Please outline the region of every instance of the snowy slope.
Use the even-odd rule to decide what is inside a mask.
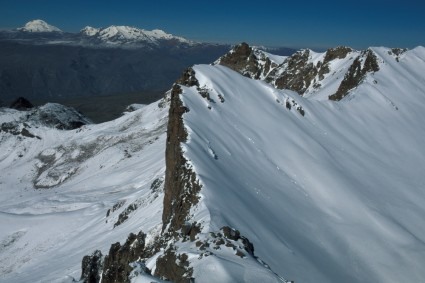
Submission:
[[[65,131],[46,126],[33,119],[20,122],[28,113],[4,108],[0,110],[0,124],[18,122],[37,138],[1,131],[0,136],[1,151],[0,156],[0,282],[69,282],[80,278],[82,257],[99,248],[105,254],[112,243],[125,240],[130,231],[136,233],[141,230],[148,234],[147,241],[160,232],[163,194],[161,186],[151,186],[154,182],[160,185],[164,174],[164,165],[165,132],[167,121],[168,107],[165,103],[161,108],[155,103],[129,113],[116,120],[98,125],[87,125],[75,130]],[[128,210],[128,219],[118,226],[119,215]],[[138,209],[132,211],[126,209],[132,205]]]
[[[425,276],[422,266],[425,259],[425,216],[424,169],[425,47],[403,52],[380,47],[369,49],[379,65],[379,71],[364,73],[360,83],[338,102],[328,100],[337,76],[332,71],[339,69],[349,71],[350,58],[357,56],[362,68],[366,65],[366,53],[354,51],[352,56],[330,60],[330,72],[324,74],[320,88],[303,96],[289,90],[278,90],[273,83],[264,81],[277,66],[283,66],[287,59],[245,47],[242,58],[261,58],[252,65],[238,64],[250,74],[258,74],[258,79],[251,79],[221,65],[197,65],[186,72],[170,92],[171,112],[166,101],[145,106],[135,105],[128,109],[133,111],[114,121],[97,125],[85,125],[75,130],[59,130],[56,121],[68,121],[71,114],[55,104],[48,104],[36,115],[9,109],[0,109],[0,277],[0,282],[71,282],[80,278],[82,257],[98,249],[107,255],[111,244],[118,241],[124,243],[129,233],[146,232],[146,243],[154,246],[139,253],[144,264],[154,276],[166,277],[175,272],[185,282],[192,278],[199,282],[287,282],[284,278],[302,282],[420,282]],[[169,190],[167,177],[170,170],[181,170],[183,182],[183,197]],[[327,54],[301,51],[298,58],[314,65],[325,61]],[[135,269],[132,282],[160,281]],[[171,146],[175,141],[186,163],[178,163]],[[187,137],[171,134],[181,125]],[[167,219],[165,203],[175,214]],[[182,208],[187,204],[189,208],[187,215]],[[230,57],[226,61],[232,63],[236,57]],[[200,189],[190,191],[190,185]]]
[[[62,32],[60,29],[45,22],[45,21],[38,19],[37,20],[33,20],[27,23],[26,23],[24,27],[18,28],[18,30],[26,32],[36,32],[40,33],[51,32]]]
[[[310,99],[287,90],[278,90],[265,82],[247,78],[223,66],[196,65],[193,69],[200,88],[182,86],[181,99],[189,111],[183,115],[183,122],[188,134],[188,141],[182,144],[184,155],[192,167],[202,187],[199,202],[191,211],[191,221],[201,222],[203,235],[227,225],[236,228],[254,244],[256,254],[277,273],[297,282],[421,282],[425,276],[423,265],[425,258],[425,197],[424,184],[425,152],[422,147],[425,137],[425,48],[419,47],[397,56],[388,48],[371,48],[378,60],[380,70],[366,75],[362,83],[339,102],[330,101],[324,96],[320,99]],[[285,101],[302,106],[305,112],[304,116],[293,107],[288,109]],[[193,259],[194,266],[200,263]],[[201,88],[204,95],[198,94]]]

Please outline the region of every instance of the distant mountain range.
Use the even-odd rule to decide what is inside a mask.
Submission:
[[[49,24],[42,20],[34,20],[25,24],[23,27],[12,30],[2,31],[0,34],[3,39],[6,39],[25,42],[32,39],[31,43],[47,44],[73,45],[99,47],[99,46],[106,47],[135,48],[145,47],[146,48],[159,48],[172,45],[180,48],[197,45],[202,45],[203,43],[187,40],[187,39],[169,34],[161,30],[157,29],[151,31],[128,26],[112,26],[104,28],[96,28],[87,26],[77,33],[64,32],[59,28]]]
[[[104,28],[85,27],[80,32],[74,33],[65,32],[60,29],[41,20],[34,20],[15,30],[0,31],[0,100],[6,105],[21,96],[40,103],[66,100],[77,97],[88,97],[118,95],[123,97],[140,93],[140,103],[149,103],[159,98],[163,93],[180,75],[184,69],[196,63],[210,63],[230,49],[231,45],[195,42],[157,29],[151,31],[127,26],[112,26]],[[292,54],[295,50],[283,48],[274,53]],[[152,97],[152,92],[158,93]],[[150,93],[149,97],[143,93]]]

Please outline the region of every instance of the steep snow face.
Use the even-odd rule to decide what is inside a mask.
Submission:
[[[420,282],[425,276],[422,266],[425,261],[425,199],[424,184],[425,152],[422,147],[425,136],[425,48],[419,47],[400,54],[388,48],[371,48],[379,64],[379,71],[366,74],[360,85],[354,89],[340,102],[302,97],[293,91],[279,90],[264,82],[247,78],[223,66],[196,65],[193,69],[200,87],[182,87],[181,99],[189,111],[182,116],[188,135],[187,142],[182,143],[184,154],[202,186],[199,204],[191,210],[192,220],[202,224],[202,234],[217,230],[226,225],[237,229],[254,244],[256,255],[267,263],[272,270],[296,282]],[[324,54],[312,54],[310,60],[319,60]],[[304,114],[296,110],[295,104],[302,107]]]
[[[27,23],[26,23],[24,27],[18,29],[18,30],[28,32],[62,32],[60,29],[45,22],[46,21],[41,20],[37,19],[39,20],[33,20]]]
[[[144,42],[150,44],[158,44],[158,41],[163,40],[175,40],[181,43],[191,44],[193,43],[181,37],[178,37],[167,33],[161,30],[157,29],[151,31],[127,26],[110,26],[110,27],[98,29],[90,27],[89,26],[80,31],[83,35],[101,40],[103,42],[111,44],[124,43],[128,44],[135,43],[139,43]]]
[[[18,130],[14,132],[0,130],[0,194],[0,282],[74,282],[80,278],[82,257],[99,248],[106,255],[111,244],[125,239],[130,232],[136,233],[141,230],[148,234],[146,241],[150,242],[160,232],[163,197],[162,185],[165,168],[164,154],[168,108],[165,102],[134,107],[135,110],[114,121],[96,125],[85,125],[78,129],[66,131],[47,126],[36,119],[24,119],[31,112],[22,112],[10,109],[0,109],[0,126],[12,124],[17,125]],[[58,105],[48,104],[41,110],[52,112]],[[21,129],[25,128],[27,132],[22,133]]]

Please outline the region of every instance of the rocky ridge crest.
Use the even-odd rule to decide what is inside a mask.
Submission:
[[[267,53],[259,51],[245,43],[238,44],[228,53],[214,63],[219,64],[230,68],[250,78],[263,80],[279,89],[287,89],[292,90],[301,95],[304,95],[320,91],[323,87],[324,81],[328,78],[336,75],[335,80],[340,80],[338,88],[327,96],[331,100],[339,101],[349,93],[349,91],[358,86],[367,75],[379,71],[379,60],[371,48],[363,51],[356,51],[349,47],[341,46],[329,49],[324,53],[320,54],[308,49],[303,49],[286,58],[281,64],[273,63],[267,55]],[[343,73],[342,81],[337,74]],[[398,54],[396,50],[393,54]]]

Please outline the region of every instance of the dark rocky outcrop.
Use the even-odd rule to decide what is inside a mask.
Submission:
[[[140,206],[136,203],[132,203],[124,210],[119,214],[118,219],[114,224],[114,228],[120,225],[126,221],[131,213],[135,211]]]
[[[336,59],[343,59],[347,57],[348,53],[352,52],[353,51],[351,48],[343,46],[339,46],[339,47],[327,49],[323,62],[319,62],[317,66],[319,68],[318,73],[319,77],[319,81],[323,80],[324,79],[324,75],[330,72],[329,65],[329,63]],[[319,87],[319,83],[316,83],[316,86]]]
[[[181,148],[181,143],[187,141],[187,134],[183,124],[182,115],[190,110],[181,103],[180,95],[182,91],[180,85],[174,84],[171,94],[171,101],[167,133],[166,158],[166,170],[164,186],[164,207],[162,219],[164,232],[168,226],[168,232],[176,232],[182,228],[188,216],[191,207],[198,202],[198,193],[201,188],[195,174],[187,163]],[[178,82],[187,86],[199,86],[193,70],[189,69],[184,73],[182,77]]]
[[[284,64],[286,67],[285,71],[281,74],[277,75],[273,72],[265,80],[270,82],[274,81],[275,86],[280,89],[287,89],[295,91],[301,95],[306,91],[308,87],[312,84],[314,79],[318,73],[318,68],[311,63],[308,62],[310,54],[310,50],[301,50],[285,60]]]
[[[331,48],[326,51],[326,54],[324,59],[323,64],[326,64],[336,59],[345,59],[348,54],[349,53],[353,51],[350,47],[343,46],[339,46],[335,48]]]
[[[188,257],[186,253],[181,254],[177,254],[174,247],[172,246],[166,250],[162,256],[157,259],[156,265],[155,276],[156,276],[164,280],[168,280],[177,283],[189,283],[193,282],[192,280],[193,268],[189,267]]]
[[[82,274],[80,280],[84,283],[98,283],[100,280],[102,272],[103,266],[103,256],[101,252],[102,251],[96,250],[93,254],[89,256],[90,255],[84,256],[84,257],[82,261]]]
[[[147,246],[145,243],[146,235],[141,231],[137,234],[130,233],[124,244],[122,245],[118,242],[111,245],[109,252],[106,256],[102,256],[101,252],[97,250],[92,255],[84,257],[82,263],[82,270],[81,281],[85,283],[99,283],[101,278],[101,283],[129,283],[132,276],[136,276],[141,273],[151,275],[151,271],[146,267],[145,262],[146,259],[151,257],[158,252],[159,252],[160,248],[166,246],[162,238],[157,238],[152,244]],[[159,276],[166,276],[160,271],[163,269],[168,269],[160,264],[157,266],[160,268],[158,272]]]
[[[396,61],[399,62],[400,58],[400,56],[408,50],[409,49],[403,48],[392,48],[390,52],[389,50],[388,53],[389,55],[393,55],[394,56]]]
[[[146,236],[142,231],[137,234],[138,235],[131,233],[128,237],[125,243],[122,245],[118,242],[112,245],[107,256],[105,256],[103,266],[102,279],[102,283],[130,282],[129,277],[130,273],[132,270],[130,263],[137,261],[140,258],[145,258],[146,251],[145,250],[145,238]]]
[[[379,66],[376,55],[374,54],[372,50],[368,49],[355,59],[349,69],[335,94],[330,95],[329,98],[331,100],[338,101],[345,97],[348,93],[351,90],[358,86],[365,77],[367,73],[379,71]],[[364,64],[362,68],[362,60],[364,60]]]
[[[276,63],[271,61],[265,53],[261,50],[257,48],[252,48],[246,43],[242,43],[237,45],[229,52],[223,56],[218,60],[218,64],[225,66],[249,78],[258,79],[266,77],[274,68],[279,67]]]
[[[23,122],[21,126],[20,123],[12,122],[5,122],[0,125],[0,132],[5,132],[14,135],[20,135],[24,137],[41,139],[42,138],[36,135],[35,135],[28,130],[28,128],[32,128],[27,124]]]
[[[275,86],[280,89],[289,89],[295,91],[301,95],[303,95],[312,84],[315,89],[320,87],[320,81],[324,79],[324,75],[330,72],[329,63],[336,59],[342,59],[346,57],[348,53],[352,51],[352,49],[347,47],[339,47],[328,49],[322,62],[321,60],[315,65],[311,62],[309,62],[309,58],[312,52],[308,49],[299,51],[287,58],[283,64],[272,71],[266,79],[267,82],[274,83]]]
[[[13,109],[20,110],[26,110],[30,109],[34,107],[32,103],[30,101],[23,97],[19,97],[14,102],[13,101],[9,107]]]
[[[253,52],[253,49],[246,43],[244,42],[236,46],[235,46],[233,50],[220,58],[220,64],[238,72],[245,76],[252,78],[256,78],[260,70],[258,66],[258,61],[256,57]]]
[[[252,243],[245,237],[240,235],[240,232],[237,230],[227,226],[225,226],[221,228],[221,230],[225,238],[235,241],[241,241],[246,252],[247,252],[251,255],[254,256],[254,247]]]
[[[194,86],[198,86],[199,88],[199,83],[195,76],[195,73],[193,69],[191,68],[187,68],[183,73],[181,77],[175,82],[178,84],[184,85],[189,87]],[[172,97],[171,98],[172,100]]]

